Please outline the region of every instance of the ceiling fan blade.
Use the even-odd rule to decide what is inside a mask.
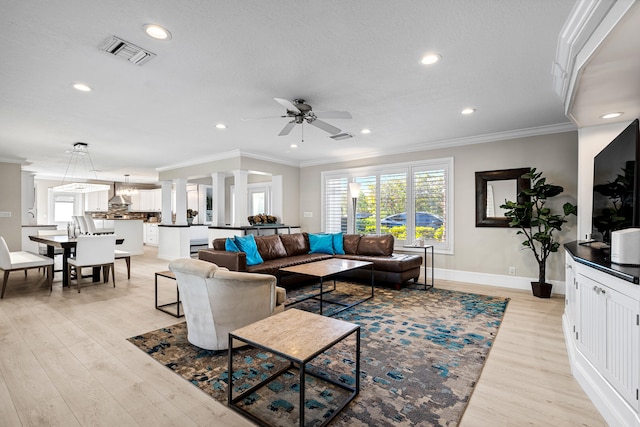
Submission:
[[[323,111],[321,112],[314,112],[315,116],[319,118],[327,118],[346,119],[350,119],[353,117],[352,116],[349,112],[345,111]]]
[[[291,101],[284,99],[278,98],[274,98],[274,100],[281,104],[281,105],[287,109],[287,111],[291,111],[295,113],[301,113],[301,112]]]
[[[296,124],[295,120],[291,120],[293,121],[288,122],[280,132],[278,135],[279,136],[284,136],[288,135],[295,126]]]
[[[315,120],[311,122],[310,123],[310,124],[319,128],[329,133],[334,135],[341,132],[341,129],[340,129],[329,124],[321,120]]]
[[[241,118],[241,121],[260,120],[278,118],[285,118],[290,116],[285,116],[279,115],[277,116],[273,116],[255,117]]]

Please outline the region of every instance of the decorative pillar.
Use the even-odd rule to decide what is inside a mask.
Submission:
[[[232,207],[233,211],[233,219],[232,226],[244,226],[249,225],[247,217],[248,217],[247,211],[248,201],[248,171],[242,170],[233,170],[234,178],[234,202]]]
[[[226,194],[225,183],[225,173],[211,173],[212,181],[213,207],[212,216],[212,225],[223,226],[225,225],[225,198]]]
[[[187,220],[186,216],[187,208],[187,190],[186,192],[187,179],[183,178],[174,179],[176,199],[175,206],[176,221],[175,225],[187,225]]]
[[[162,199],[161,212],[162,224],[168,225],[172,224],[172,211],[171,207],[172,191],[172,181],[166,180],[161,181],[161,191]]]

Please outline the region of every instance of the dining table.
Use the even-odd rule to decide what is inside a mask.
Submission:
[[[46,245],[47,249],[47,257],[54,258],[56,248],[61,248],[63,251],[63,261],[62,265],[63,281],[63,287],[69,286],[70,279],[69,277],[67,268],[68,264],[68,258],[72,256],[72,251],[77,247],[77,239],[74,237],[70,237],[63,235],[45,235],[41,236],[33,235],[29,235],[29,240]],[[93,281],[96,282],[100,280],[100,267],[93,267]],[[124,243],[124,238],[116,238],[116,244],[118,245]]]

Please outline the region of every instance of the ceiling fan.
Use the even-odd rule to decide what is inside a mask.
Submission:
[[[283,136],[288,135],[297,124],[302,124],[305,122],[321,129],[333,135],[340,133],[342,130],[318,118],[352,119],[351,113],[344,111],[332,111],[316,112],[312,111],[312,107],[306,103],[304,99],[295,99],[292,101],[280,98],[273,98],[286,109],[286,115],[279,116],[285,118],[292,118],[292,120],[285,125],[277,136]]]

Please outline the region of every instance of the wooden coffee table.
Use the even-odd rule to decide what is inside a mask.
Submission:
[[[228,369],[228,406],[247,416],[260,425],[269,425],[269,420],[261,419],[242,404],[244,399],[263,388],[287,373],[298,371],[299,396],[298,425],[305,426],[305,391],[307,386],[306,375],[312,375],[317,382],[326,382],[347,391],[346,399],[341,402],[336,402],[336,407],[331,416],[323,421],[321,426],[326,426],[350,402],[358,395],[360,388],[360,325],[296,309],[290,309],[236,330],[229,334]],[[246,386],[247,374],[234,376],[233,364],[234,340],[236,345],[244,343],[286,359],[289,363],[251,387]],[[307,370],[307,365],[315,358],[354,333],[356,337],[355,354],[354,388],[339,379],[335,379],[328,375],[317,375],[311,370]],[[242,391],[234,397],[234,389]]]
[[[283,273],[295,274],[299,274],[317,278],[320,283],[320,292],[289,304],[292,305],[310,299],[318,299],[320,302],[320,314],[323,315],[323,306],[325,302],[342,306],[344,307],[332,313],[331,316],[357,305],[374,297],[374,271],[372,262],[352,260],[337,258],[332,258],[324,260],[287,267],[279,269],[279,276]],[[371,294],[367,297],[354,302],[349,303],[333,300],[328,300],[324,298],[325,294],[336,289],[336,282],[334,278],[334,285],[332,290],[325,292],[323,286],[324,280],[335,276],[340,273],[355,269],[366,267],[370,267],[371,271]]]

